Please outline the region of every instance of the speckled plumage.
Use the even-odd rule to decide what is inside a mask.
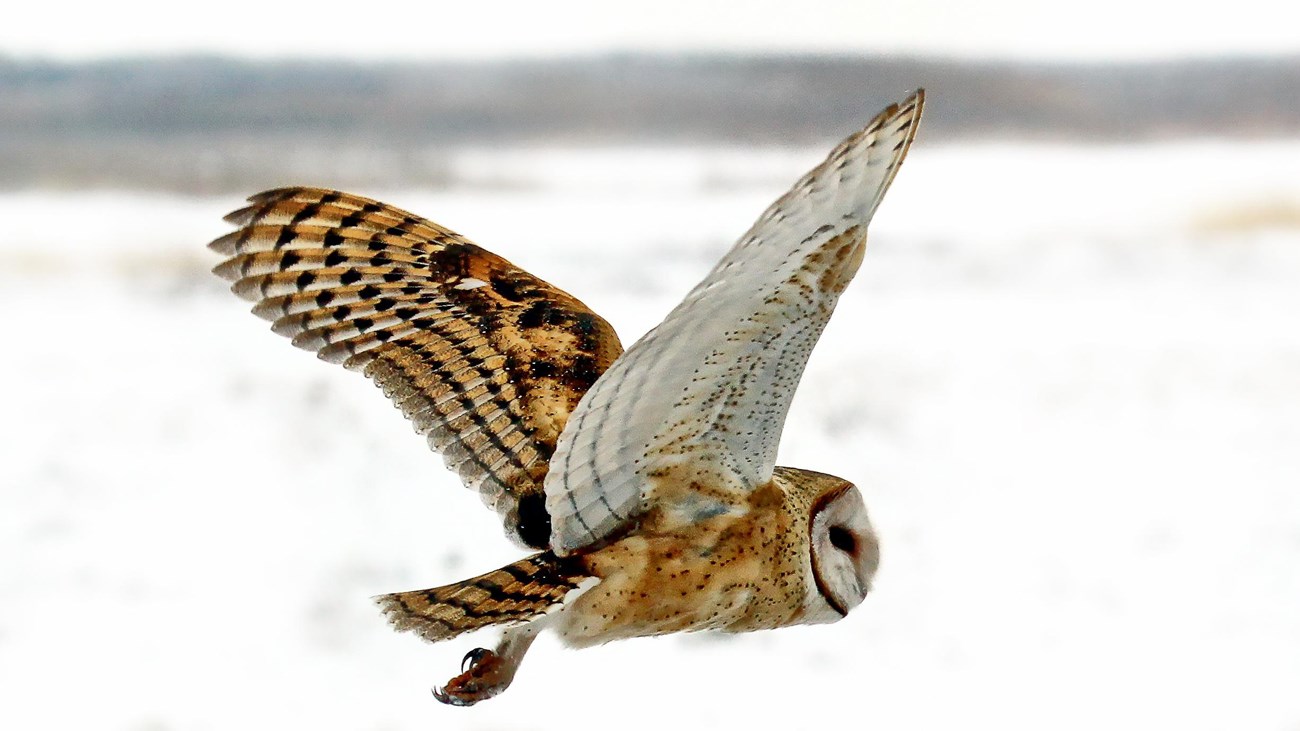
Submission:
[[[806,536],[812,507],[822,496],[851,486],[841,478],[778,466],[771,482],[730,503],[728,511],[682,509],[680,502],[653,507],[644,514],[635,532],[605,547],[583,556],[586,572],[602,580],[573,600],[553,625],[556,632],[569,644],[578,647],[633,637],[706,630],[747,632],[839,617],[808,617],[809,596],[816,593],[808,540],[790,540],[790,536]]]
[[[924,97],[920,90],[847,139],[766,211],[728,254],[661,324],[624,352],[612,328],[582,303],[443,227],[376,201],[322,189],[288,188],[262,193],[227,218],[240,228],[210,245],[228,258],[214,270],[294,344],[364,373],[378,384],[465,482],[501,513],[509,536],[540,552],[485,574],[446,586],[384,595],[376,599],[395,626],[436,642],[494,624],[505,628],[495,651],[471,651],[462,673],[434,692],[441,702],[468,706],[505,690],[537,633],[550,627],[568,644],[579,647],[632,637],[701,630],[740,632],[839,620],[866,597],[880,550],[857,488],[839,477],[774,465],[783,423],[805,364],[839,298],[863,260],[868,225],[916,133]]]

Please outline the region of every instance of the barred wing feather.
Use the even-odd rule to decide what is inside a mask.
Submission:
[[[390,206],[358,196],[315,188],[286,188],[253,195],[249,205],[226,218],[240,228],[209,245],[229,257],[213,271],[231,282],[235,293],[256,303],[254,313],[273,322],[273,330],[326,360],[363,372],[380,386],[454,471],[503,517],[509,535],[528,547],[546,548],[550,531],[542,489],[555,444],[580,399],[622,351],[614,330],[578,300],[441,226]]]

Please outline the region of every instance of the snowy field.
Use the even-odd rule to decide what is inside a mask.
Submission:
[[[239,201],[131,193],[0,193],[0,306],[10,314],[0,372],[0,729],[639,729],[686,728],[1300,730],[1300,143],[1199,143],[1122,147],[926,146],[923,133],[875,221],[865,263],[811,360],[782,444],[782,463],[843,475],[861,485],[883,540],[883,565],[873,596],[840,624],[728,638],[704,635],[631,641],[573,653],[540,639],[508,694],[469,710],[440,707],[429,695],[486,636],[433,645],[389,631],[368,596],[455,581],[519,557],[494,520],[367,381],[289,347],[206,271],[218,259],[203,248]],[[819,159],[820,151],[595,150],[474,153],[462,157],[455,191],[361,190],[437,220],[577,295],[612,322],[628,345],[658,320],[784,187]]]

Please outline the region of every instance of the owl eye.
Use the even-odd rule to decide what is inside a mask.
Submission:
[[[836,548],[847,553],[852,554],[856,553],[857,544],[854,535],[848,530],[840,526],[831,526],[828,531],[829,539],[832,545]]]

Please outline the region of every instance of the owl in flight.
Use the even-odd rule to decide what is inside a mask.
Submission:
[[[447,586],[382,595],[376,600],[395,627],[437,642],[493,624],[504,628],[497,647],[468,652],[459,673],[433,694],[444,703],[468,706],[505,690],[538,632],[549,627],[569,646],[583,647],[619,639],[709,629],[738,632],[839,620],[865,599],[880,553],[861,495],[853,483],[827,474],[774,465],[784,420],[810,352],[863,257],[868,224],[915,137],[925,97],[920,89],[852,135],[772,205],[664,321],[624,352],[612,327],[578,300],[435,223],[376,201],[327,189],[289,188],[263,192],[226,219],[240,228],[209,245],[228,258],[213,270],[293,344],[369,376],[468,485],[502,516],[509,537],[536,553],[503,567]]]

